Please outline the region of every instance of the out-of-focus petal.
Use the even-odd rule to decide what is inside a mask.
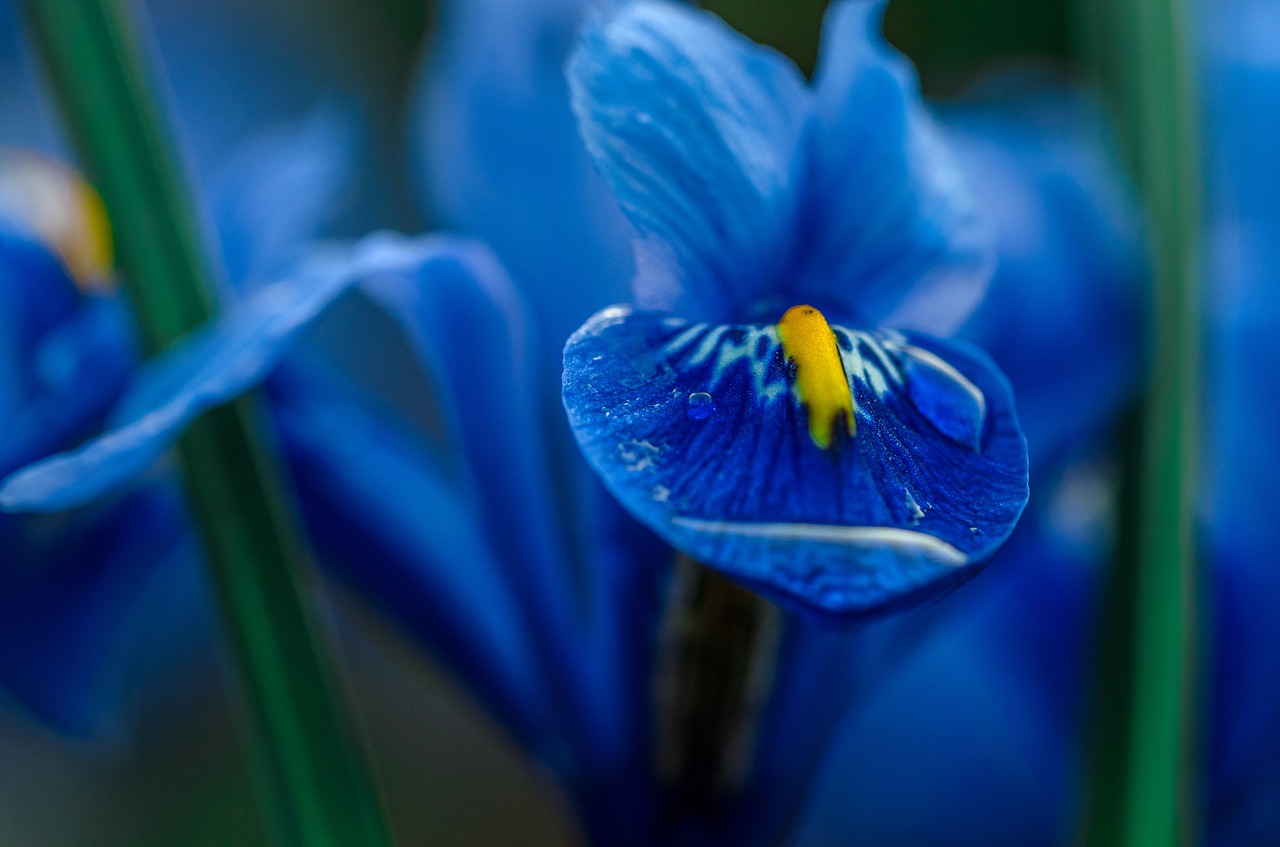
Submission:
[[[811,175],[814,230],[804,258],[809,270],[797,278],[794,301],[840,302],[845,313],[862,315],[868,323],[947,336],[974,310],[984,294],[991,270],[990,240],[959,168],[920,99],[917,77],[908,62],[887,44],[880,32],[884,0],[844,0],[832,4],[825,21],[816,85],[817,104],[816,161]]]
[[[547,414],[537,378],[540,356],[523,301],[492,252],[476,241],[443,238],[451,257],[425,269],[382,275],[365,286],[365,293],[400,323],[427,376],[447,425],[449,446],[461,463],[465,482],[476,505],[477,522],[489,539],[505,581],[513,590],[530,638],[536,644],[543,676],[562,699],[559,706],[575,728],[592,719],[594,693],[581,663],[583,584],[575,570],[568,543],[568,514],[557,508],[557,493],[545,447]]]
[[[859,332],[833,326],[840,366],[852,396],[855,425],[820,447],[775,326],[692,324],[683,320],[614,306],[590,320],[566,347],[564,398],[570,421],[588,460],[627,508],[666,540],[698,560],[792,602],[835,613],[865,613],[914,600],[971,576],[1009,534],[1027,499],[1027,455],[1007,382],[978,351],[912,334]]]
[[[1040,464],[1094,439],[1136,393],[1142,356],[1141,285],[1146,270],[1137,212],[1109,150],[1100,115],[1084,97],[1026,79],[1011,78],[943,114],[947,139],[974,178],[974,190],[993,227],[1000,262],[989,294],[961,334],[991,355],[1013,384],[1020,418],[1034,461]]]
[[[140,634],[148,632],[157,602],[171,606],[192,599],[168,589],[190,576],[197,563],[193,531],[174,485],[150,485],[113,503],[94,506],[85,511],[51,517],[0,516],[0,588],[0,685],[26,708],[59,729],[74,735],[96,735],[115,729],[126,700]]]
[[[7,370],[23,367],[43,335],[74,312],[79,302],[77,291],[63,264],[32,232],[19,228],[11,221],[0,219],[0,346],[0,366]],[[28,388],[22,377],[6,374],[0,382],[0,410],[19,399]]]
[[[571,111],[564,65],[590,0],[453,0],[442,4],[436,39],[424,52],[412,125],[414,159],[428,213],[443,225],[481,238],[494,249],[530,302],[542,333],[545,361],[558,364],[566,338],[595,311],[626,296],[632,271],[630,244],[635,235],[609,189],[592,167]]]
[[[354,119],[333,109],[321,109],[299,123],[275,126],[247,139],[210,177],[209,202],[218,233],[228,279],[236,286],[266,282],[284,269],[304,243],[319,236],[325,223],[330,222],[350,178],[355,154]]]
[[[129,396],[122,400],[118,427],[76,450],[41,461],[10,476],[0,488],[0,506],[9,511],[56,511],[83,504],[133,480],[174,442],[188,423],[202,412],[238,396],[265,378],[314,319],[350,286],[373,275],[439,261],[443,248],[431,237],[415,241],[387,234],[375,234],[358,243],[352,251],[316,258],[294,276],[264,288],[241,309],[168,352],[146,370]]]
[[[494,549],[494,541],[472,496],[449,474],[423,440],[341,384],[297,365],[284,368],[270,390],[274,416],[304,517],[316,548],[339,576],[393,614],[402,625],[465,679],[471,689],[498,713],[520,739],[534,745],[545,742],[548,679],[540,671],[527,621]]]
[[[400,323],[436,391],[448,423],[453,446],[467,465],[471,481],[496,545],[506,560],[522,563],[531,574],[564,560],[545,460],[540,451],[545,439],[536,378],[538,359],[525,308],[506,273],[489,250],[478,242],[444,236],[439,239],[448,254],[426,267],[404,267],[400,273],[386,273],[370,281],[364,291]]]
[[[1275,343],[1280,329],[1280,174],[1275,153],[1280,114],[1280,7],[1266,0],[1200,3],[1196,19],[1203,34],[1206,239],[1204,278],[1207,325],[1202,409],[1201,510],[1204,544],[1212,565],[1207,592],[1214,606],[1205,617],[1214,627],[1206,637],[1211,653],[1211,696],[1206,711],[1214,719],[1199,752],[1209,772],[1206,843],[1221,847],[1267,844],[1280,840],[1280,727],[1273,717],[1280,708],[1280,676],[1275,673],[1274,646],[1280,639],[1280,581],[1274,541],[1275,504],[1280,501],[1280,447],[1273,433],[1280,373]]]
[[[119,296],[103,297],[86,297],[77,312],[48,334],[26,358],[28,388],[20,405],[10,413],[5,423],[5,436],[0,442],[0,474],[5,474],[76,442],[97,429],[125,387],[137,359],[136,334],[125,301]]]
[[[589,24],[567,67],[574,104],[586,146],[644,240],[633,294],[640,308],[676,312],[698,319],[727,320],[770,292],[778,274],[791,260],[795,240],[797,189],[805,159],[797,154],[807,122],[811,97],[798,70],[785,58],[738,35],[713,15],[668,2],[635,2],[609,18]]]

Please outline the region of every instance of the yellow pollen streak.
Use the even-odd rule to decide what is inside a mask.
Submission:
[[[114,261],[110,227],[102,201],[96,191],[71,168],[56,161],[25,150],[0,149],[0,216],[16,219],[29,228],[59,255],[77,286],[86,291],[110,289]]]
[[[823,315],[816,309],[807,305],[798,305],[788,310],[778,322],[777,327],[784,353],[795,366],[798,398],[808,412],[810,437],[822,450],[833,446],[838,430],[853,436],[856,427],[852,394],[835,335]]]
[[[104,203],[96,190],[84,180],[77,180],[78,207],[81,211],[83,240],[79,245],[69,245],[64,251],[71,269],[83,286],[90,288],[110,288],[114,260],[111,229]]]

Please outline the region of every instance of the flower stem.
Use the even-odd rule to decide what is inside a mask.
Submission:
[[[655,713],[656,721],[655,770],[666,792],[664,815],[666,825],[672,828],[688,817],[714,818],[749,779],[759,719],[772,683],[783,621],[781,609],[687,557],[678,556],[672,580],[671,594],[663,625],[655,683]]]
[[[374,847],[389,843],[373,784],[362,762],[334,684],[332,657],[308,608],[312,595],[269,459],[253,437],[253,400],[245,399],[212,411],[194,424],[179,446],[187,487],[199,519],[212,576],[231,637],[256,742],[254,757],[270,833],[276,843],[312,847]],[[213,316],[210,278],[192,208],[148,89],[136,37],[123,0],[26,0],[25,8],[86,170],[98,185],[110,216],[125,278],[148,348],[156,352]]]
[[[1200,353],[1197,291],[1200,235],[1198,111],[1185,5],[1174,0],[1127,0],[1117,4],[1095,4],[1090,16],[1098,43],[1092,51],[1103,63],[1104,79],[1112,74],[1148,217],[1154,251],[1153,347],[1151,381],[1143,413],[1139,503],[1129,545],[1136,553],[1133,583],[1127,590],[1119,580],[1112,639],[1103,649],[1132,670],[1128,685],[1100,686],[1097,738],[1086,843],[1163,847],[1196,841],[1191,785],[1194,718],[1194,483]]]

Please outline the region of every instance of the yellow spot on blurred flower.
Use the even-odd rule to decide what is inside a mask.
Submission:
[[[784,353],[796,370],[796,396],[808,412],[810,437],[821,449],[829,449],[834,443],[839,432],[852,436],[856,429],[852,395],[836,337],[823,315],[812,306],[798,305],[788,310],[776,325]]]
[[[113,257],[110,228],[104,205],[96,191],[71,168],[45,156],[27,150],[0,150],[0,218],[27,228],[57,254],[80,289],[87,292],[108,290],[112,284]]]

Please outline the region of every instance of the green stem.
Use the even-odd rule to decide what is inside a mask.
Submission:
[[[207,550],[209,565],[232,641],[257,742],[255,757],[270,830],[276,843],[312,847],[376,847],[389,843],[373,786],[355,745],[334,684],[332,658],[309,611],[315,588],[307,582],[270,460],[253,438],[254,402],[247,398],[212,411],[192,426],[178,449]],[[148,349],[164,349],[213,315],[210,278],[193,212],[150,94],[136,38],[123,0],[26,0],[25,7],[86,169],[98,185],[112,221],[117,250]]]
[[[741,790],[750,776],[763,708],[773,679],[784,621],[781,609],[690,558],[680,555],[677,560],[660,636],[659,659],[654,681],[655,773],[666,794],[662,825],[670,828],[690,817],[715,819]]]
[[[1140,504],[1130,544],[1137,557],[1132,587],[1112,600],[1119,617],[1105,651],[1132,669],[1128,684],[1101,690],[1098,735],[1087,829],[1088,844],[1169,846],[1195,842],[1195,806],[1191,790],[1194,718],[1194,585],[1196,576],[1193,532],[1198,383],[1200,354],[1197,292],[1200,234],[1198,118],[1195,75],[1183,5],[1175,0],[1130,0],[1116,5],[1095,6],[1103,27],[1119,37],[1097,51],[1111,58],[1118,95],[1150,225],[1154,259],[1152,372],[1142,428]],[[1107,13],[1113,14],[1112,27],[1104,26]]]

